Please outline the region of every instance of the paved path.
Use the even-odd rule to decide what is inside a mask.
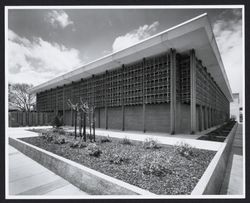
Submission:
[[[9,151],[8,156],[9,154],[9,195],[45,195],[62,196],[89,195],[82,191],[65,180],[31,159],[20,152],[14,148],[10,146],[8,146]]]
[[[197,138],[202,135],[198,135],[182,134],[173,135],[165,133],[161,133],[149,132],[145,133],[137,131],[124,131],[114,130],[108,129],[108,130],[96,128],[96,135],[105,136],[115,137],[118,138],[122,138],[126,137],[133,140],[143,141],[147,138],[151,138],[158,141],[163,144],[175,145],[181,142],[184,142],[189,144],[196,148],[210,150],[214,150],[216,151],[220,149],[224,143],[211,141],[197,140]],[[51,126],[38,126],[34,127],[12,128],[8,128],[8,136],[11,137],[16,138],[25,137],[38,136],[38,134],[27,130],[27,129],[38,128],[51,128]],[[64,130],[70,131],[74,131],[74,128],[70,126],[66,126]]]
[[[103,136],[108,136],[118,138],[124,138],[126,137],[133,140],[144,141],[148,138],[151,138],[163,144],[175,145],[182,142],[187,143],[194,147],[201,149],[212,150],[216,151],[220,149],[225,144],[221,142],[199,140],[196,139],[202,135],[179,134],[175,135],[173,135],[165,133],[161,133],[149,132],[145,133],[136,131],[126,131],[112,130],[108,129],[108,130],[96,128],[96,135]],[[65,130],[74,132],[74,128],[70,126],[68,126],[64,128],[66,129]],[[87,131],[88,133],[88,128]]]
[[[34,127],[19,127],[11,128],[7,128],[7,131],[8,137],[19,138],[27,137],[31,137],[38,136],[38,133],[36,133],[28,130],[31,129],[44,129],[53,128],[50,126],[36,126]]]
[[[243,152],[242,145],[243,147],[242,136],[243,135],[242,128],[242,124],[238,124],[237,130],[236,131],[235,138],[233,143],[232,150],[230,154],[227,166],[227,168],[223,184],[221,190],[220,194],[240,195],[244,194],[243,193]]]

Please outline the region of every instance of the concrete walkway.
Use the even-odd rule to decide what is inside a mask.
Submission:
[[[29,158],[14,148],[9,145],[9,195],[60,195],[58,196],[65,195],[88,195],[62,178],[58,176],[41,165]]]
[[[118,138],[126,138],[124,137],[134,140],[143,141],[147,138],[151,138],[163,144],[175,145],[181,142],[187,143],[196,148],[209,150],[218,151],[224,144],[224,143],[212,141],[197,140],[198,137],[201,136],[200,134],[196,135],[185,134],[181,134],[173,135],[165,133],[161,133],[147,132],[145,133],[137,131],[124,131],[114,130],[108,129],[108,130],[97,128],[96,131],[96,135],[104,136],[108,136]],[[51,128],[51,126],[35,126],[37,127],[32,127],[12,128],[8,128],[8,132],[7,132],[9,137],[17,138],[26,137],[38,136],[38,133],[33,133],[35,132],[28,131],[28,129],[32,129]],[[63,128],[67,131],[74,131],[74,128],[71,126],[67,126]]]
[[[84,196],[89,195],[82,191],[65,180],[31,159],[20,152],[14,148],[8,145],[9,165],[9,169],[8,171],[9,175],[8,179],[9,185],[9,191],[8,195],[14,196],[19,195],[44,195],[49,196],[47,195],[56,196],[73,196],[78,195]]]
[[[238,195],[242,195],[243,193],[243,150],[242,145],[243,147],[242,134],[243,136],[242,128],[242,124],[238,124],[231,152],[229,158],[227,166],[226,174],[225,175],[224,182],[223,182],[220,194]]]
[[[145,133],[137,131],[124,131],[114,130],[108,129],[108,130],[96,128],[96,135],[103,136],[108,136],[116,138],[125,138],[125,137],[132,140],[143,141],[148,138],[151,138],[158,141],[159,143],[171,145],[175,145],[182,142],[189,144],[194,147],[201,149],[203,149],[217,151],[226,143],[211,141],[198,140],[196,139],[202,135],[198,134],[200,135],[181,134],[173,135],[165,133],[161,133],[149,132]],[[66,129],[64,130],[73,132],[74,128],[70,126],[68,126],[63,128]],[[87,131],[88,133],[88,128]]]

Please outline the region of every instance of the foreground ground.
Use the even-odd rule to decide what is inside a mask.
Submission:
[[[227,167],[227,174],[224,180],[223,186],[221,194],[227,195],[223,197],[233,197],[229,195],[239,195],[244,194],[244,190],[243,183],[244,182],[243,171],[244,162],[243,160],[244,156],[242,156],[242,124],[239,124],[236,134],[233,146],[232,155]],[[125,136],[144,141],[145,137],[149,137],[149,134],[142,135],[142,133],[130,132],[120,132],[109,130],[96,129],[99,134],[108,135],[116,137],[123,137]],[[38,127],[12,128],[8,128],[7,132],[9,137],[17,138],[26,137],[37,136],[37,133],[26,131],[27,129],[36,128],[47,128],[50,126],[36,126]],[[195,144],[199,148],[209,149],[213,149],[218,150],[220,147],[220,143],[216,142],[204,141],[188,139],[185,139],[186,142],[190,140],[190,144]],[[31,160],[27,166],[26,174],[23,174],[21,170],[15,170],[15,173],[19,176],[23,178],[27,178],[27,176],[32,176],[33,173],[37,173],[39,171],[35,168],[32,170],[28,170],[30,165],[33,163],[37,164],[36,162]],[[171,143],[177,141],[176,136],[172,137],[168,136],[162,136],[154,135],[153,137],[157,137],[158,140],[164,143],[170,142]],[[75,194],[72,190],[66,190],[60,195],[64,198]],[[19,163],[25,162],[27,158],[26,156],[19,152],[22,156],[18,156]],[[11,149],[7,160],[11,160],[13,156]],[[6,170],[11,171],[12,169],[11,162]],[[7,180],[9,183],[9,187],[12,182],[7,175]],[[14,161],[13,167],[18,166],[18,163]],[[11,184],[10,191],[16,185]],[[8,149],[13,148],[7,145]],[[84,193],[83,196],[77,196],[80,197],[85,197]],[[41,168],[44,167],[39,164]]]
[[[68,194],[71,195],[89,195],[82,191],[65,180],[44,167],[28,157],[23,154],[14,148],[10,146],[9,147],[9,195],[32,195],[63,196]]]
[[[192,149],[192,155],[186,157],[177,152],[175,146],[163,145],[159,148],[145,149],[142,142],[134,141],[130,144],[122,144],[120,139],[112,138],[112,142],[107,142],[101,143],[100,141],[103,137],[97,136],[97,145],[103,153],[98,157],[90,156],[88,153],[87,148],[71,148],[70,146],[74,141],[73,136],[60,135],[68,141],[64,144],[59,145],[48,141],[42,137],[37,137],[23,138],[22,140],[39,147],[84,165],[98,171],[150,191],[156,194],[174,195],[181,194],[190,194],[202,175],[215,154],[214,151],[196,149]]]

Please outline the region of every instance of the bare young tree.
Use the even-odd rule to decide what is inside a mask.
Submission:
[[[68,99],[67,103],[70,108],[74,111],[75,117],[75,140],[77,136],[77,119],[78,113],[80,109],[80,108],[78,103],[74,104],[72,103],[70,99]]]
[[[81,138],[81,142],[83,138],[86,143],[86,121],[87,119],[89,123],[90,135],[90,140],[95,142],[95,118],[94,116],[95,106],[87,104],[89,103],[87,102],[83,102],[82,98],[80,98],[80,103],[73,104],[69,98],[67,102],[67,103],[70,108],[74,111],[75,119],[75,140],[77,136],[77,117],[79,120],[79,134]],[[83,129],[83,137],[82,134],[82,127]],[[93,138],[92,135],[92,128],[93,130]],[[80,114],[79,119],[78,116],[79,112]]]
[[[19,111],[24,111],[28,112],[34,109],[36,98],[35,94],[30,94],[28,91],[28,89],[32,88],[34,86],[30,84],[20,83],[11,84],[11,82],[8,86],[8,99],[9,107],[11,107],[21,110]]]
[[[84,139],[86,142],[86,115],[87,115],[89,123],[89,129],[90,137],[92,140],[92,127],[93,129],[93,140],[95,143],[95,119],[94,115],[95,107],[96,106],[88,104],[88,102],[82,102],[84,101],[80,98],[81,105],[80,106],[80,110],[81,108],[83,115],[84,113],[84,126],[83,124],[84,130]]]

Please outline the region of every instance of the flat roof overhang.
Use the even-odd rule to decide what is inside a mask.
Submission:
[[[117,52],[108,55],[87,64],[80,66],[79,68],[34,87],[28,91],[31,93],[36,93],[68,84],[91,76],[96,74],[122,66],[122,64],[126,65],[135,61],[165,52],[169,51],[171,48],[180,53],[193,49],[195,50],[196,57],[202,61],[203,66],[205,66],[209,72],[230,102],[233,101],[232,93],[226,73],[214,35],[206,13],[199,16],[173,27],[146,39],[132,46]]]

